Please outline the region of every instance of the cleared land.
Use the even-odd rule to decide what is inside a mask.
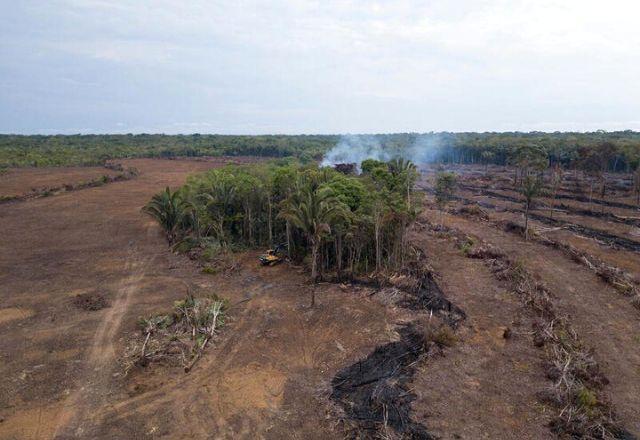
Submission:
[[[97,167],[71,167],[49,168],[11,168],[0,174],[0,197],[22,196],[29,193],[54,187],[59,187],[66,184],[75,185],[97,179],[99,179],[103,176],[114,176],[118,173],[110,168]]]
[[[322,283],[312,287],[304,268],[291,266],[260,267],[255,250],[238,254],[238,268],[228,274],[207,275],[183,255],[171,254],[157,224],[139,210],[159,189],[182,185],[188,175],[230,162],[225,158],[206,160],[125,159],[121,164],[139,169],[136,179],[0,206],[0,220],[4,226],[0,246],[0,439],[80,438],[341,438],[344,432],[338,400],[330,398],[335,379],[377,360],[375,353],[393,352],[403,340],[402,326],[411,320],[426,328],[441,326],[442,316],[396,305],[393,288]],[[604,389],[626,430],[640,436],[640,311],[623,295],[588,268],[557,249],[503,230],[499,221],[522,222],[521,203],[481,193],[484,188],[515,198],[519,196],[508,186],[509,170],[492,169],[496,188],[484,180],[483,167],[455,167],[465,186],[456,195],[481,206],[487,218],[460,213],[464,200],[452,203],[444,217],[429,204],[410,233],[410,241],[425,252],[442,294],[466,316],[455,327],[454,335],[402,367],[412,424],[438,438],[477,438],[537,439],[554,437],[547,425],[555,412],[540,402],[536,394],[550,385],[544,363],[544,349],[536,346],[531,329],[536,319],[524,303],[480,260],[467,258],[447,235],[418,225],[440,223],[492,244],[519,261],[548,287],[556,304],[592,352],[610,383]],[[125,376],[121,361],[127,343],[137,331],[137,318],[167,311],[187,293],[216,293],[230,302],[227,325],[190,374],[162,363],[132,370]],[[639,278],[638,252],[566,228],[550,230],[551,225],[533,218],[532,227],[560,242],[567,242]],[[589,203],[569,199],[561,201],[576,208],[572,213],[554,213],[554,219],[639,243],[632,225],[574,212],[589,209]],[[101,168],[37,170],[43,186],[88,179]],[[0,194],[31,189],[34,170],[11,170],[0,177]],[[615,207],[615,214],[630,217],[638,214],[632,209]],[[318,306],[308,308],[310,289],[316,289]],[[429,190],[433,173],[427,172],[420,186]],[[631,203],[626,194],[610,200]],[[542,205],[533,213],[550,215]],[[237,162],[250,162],[252,158],[233,158]]]

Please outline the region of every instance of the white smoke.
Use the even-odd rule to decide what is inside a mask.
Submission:
[[[355,163],[358,168],[363,160],[370,159],[385,161],[391,160],[392,156],[389,151],[385,151],[376,137],[369,135],[343,135],[337,145],[328,151],[323,159],[321,166],[332,166],[342,163]]]
[[[442,157],[444,150],[439,137],[438,134],[424,134],[417,136],[412,144],[408,146],[402,155],[405,158],[410,160],[416,165],[432,163],[438,161]]]
[[[400,157],[410,160],[417,165],[431,163],[439,159],[443,151],[437,134],[426,134],[422,135],[411,135],[406,145],[382,145],[381,137],[370,135],[343,135],[338,143],[329,151],[325,155],[320,166],[332,166],[343,163],[355,163],[359,171],[361,162],[367,159],[373,159],[381,161],[388,161],[393,158]]]

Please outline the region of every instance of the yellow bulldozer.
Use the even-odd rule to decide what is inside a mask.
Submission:
[[[286,259],[286,244],[280,244],[274,248],[267,250],[265,254],[264,254],[259,257],[260,263],[264,266],[272,266],[278,264]]]

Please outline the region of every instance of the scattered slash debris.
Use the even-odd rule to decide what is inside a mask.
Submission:
[[[596,274],[604,281],[613,287],[619,292],[631,298],[631,304],[636,308],[640,310],[640,290],[637,282],[631,275],[619,268],[608,264],[595,256],[576,248],[570,244],[558,241],[538,233],[530,233],[530,239],[534,241],[559,250],[576,262],[585,266]],[[521,225],[512,221],[493,221],[487,218],[484,219],[487,223],[504,231],[518,235],[524,235],[524,227]],[[464,245],[459,245],[468,257],[475,258],[496,258],[500,256],[483,255],[488,249],[486,246],[482,247],[471,248],[473,243],[467,239],[468,244]]]
[[[447,324],[453,328],[457,328],[458,324],[466,318],[465,312],[459,307],[448,300],[437,283],[434,270],[424,262],[426,258],[420,250],[414,249],[417,257],[407,264],[403,274],[390,277],[388,281],[391,285],[407,293],[401,300],[397,302],[398,306],[415,310],[438,314]]]
[[[557,409],[557,414],[552,421],[550,427],[559,437],[591,439],[634,439],[633,435],[626,431],[617,419],[613,408],[602,388],[608,383],[592,353],[582,343],[565,316],[558,315],[551,294],[544,285],[533,278],[522,263],[511,260],[506,254],[474,237],[473,242],[477,243],[477,251],[466,250],[465,254],[471,258],[483,258],[497,279],[506,282],[513,291],[536,316],[533,328],[533,341],[535,346],[544,348],[546,377],[553,383],[548,389],[539,391],[538,397],[541,402]],[[469,244],[469,236],[456,229],[446,228],[449,235],[461,248]]]
[[[74,297],[73,302],[74,306],[82,310],[95,311],[103,309],[109,306],[106,298],[103,294],[99,293],[86,293],[82,294],[79,294]]]
[[[456,214],[468,217],[479,218],[485,220],[487,220],[489,217],[488,213],[477,204],[466,204],[455,210]]]
[[[541,214],[533,212],[529,212],[529,218],[553,227],[560,227],[568,230],[578,235],[596,240],[618,249],[623,249],[636,252],[640,252],[640,243],[634,240],[623,237],[616,234],[583,225],[563,221]],[[475,190],[481,194],[515,203],[522,203],[521,199],[496,192],[463,185],[462,189]],[[504,211],[516,213],[524,213],[523,209],[512,207],[502,207]],[[476,204],[472,200],[461,197],[456,198],[466,204]],[[457,212],[452,213],[457,214]]]
[[[570,244],[558,241],[539,234],[532,236],[534,241],[561,251],[575,262],[585,266],[618,291],[624,295],[631,297],[631,301],[634,306],[640,309],[640,292],[632,276],[618,268],[607,264],[595,256],[576,248]],[[506,232],[514,232],[519,233],[518,229],[520,226],[512,222],[506,221],[495,223]]]
[[[170,365],[182,365],[186,373],[190,371],[198,360],[202,353],[224,324],[225,312],[228,304],[214,295],[199,298],[189,295],[184,300],[176,301],[170,314],[154,316],[140,319],[139,326],[141,331],[125,350],[125,373],[135,366],[145,367],[152,362],[164,362]]]

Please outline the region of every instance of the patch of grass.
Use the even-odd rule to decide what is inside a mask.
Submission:
[[[583,408],[588,410],[594,408],[598,403],[596,393],[583,386],[578,392],[576,397],[576,401],[579,406]]]
[[[222,248],[219,243],[215,242],[217,243],[213,243],[206,246],[201,255],[202,260],[207,261],[212,261],[217,258],[220,254],[222,250]]]
[[[473,243],[468,242],[464,242],[460,245],[460,249],[462,253],[462,254],[466,256],[469,253],[473,246]]]
[[[173,251],[180,253],[186,253],[199,246],[199,241],[191,237],[188,237],[180,241],[173,246]]]
[[[220,271],[220,269],[216,267],[210,266],[205,266],[202,270],[201,272],[205,274],[211,275],[215,275],[219,273]]]
[[[457,337],[453,331],[449,326],[444,325],[429,332],[428,336],[428,340],[432,341],[442,348],[449,347],[453,347],[458,341]]]

